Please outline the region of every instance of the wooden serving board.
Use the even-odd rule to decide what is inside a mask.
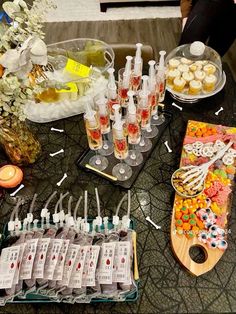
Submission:
[[[192,275],[199,276],[211,270],[218,262],[224,253],[227,246],[223,246],[222,238],[227,244],[227,232],[231,232],[227,228],[227,223],[230,211],[234,177],[236,168],[235,157],[233,160],[233,164],[229,165],[224,164],[222,159],[216,162],[209,170],[206,182],[205,188],[202,194],[194,198],[183,198],[176,193],[175,198],[172,216],[171,227],[171,242],[174,253],[180,262]],[[216,141],[227,143],[230,139],[235,141],[231,149],[236,150],[236,128],[219,126],[190,120],[188,123],[181,158],[180,166],[192,164],[200,164],[208,161],[210,157],[197,156],[192,152],[186,151],[185,145],[189,143],[189,151],[196,141],[204,143],[204,145],[211,142],[210,147],[216,145]],[[193,261],[189,253],[190,249],[195,246],[200,247],[205,255],[205,261],[201,263]],[[207,234],[207,239],[203,242],[200,236],[201,233]],[[205,208],[210,208],[211,212],[208,216],[204,214]],[[193,220],[187,220],[188,216],[193,218],[195,214],[195,226]],[[210,227],[211,224],[218,227],[217,231],[212,231],[214,227]],[[223,238],[220,233],[223,229],[225,233]],[[191,226],[189,230],[184,230],[183,226],[187,229]],[[208,223],[204,220],[207,216]],[[212,248],[212,245],[217,245],[217,247]],[[218,189],[214,188],[218,183]],[[198,209],[201,206],[202,210]]]

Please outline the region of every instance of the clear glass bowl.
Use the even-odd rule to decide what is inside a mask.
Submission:
[[[114,61],[115,55],[113,50],[111,46],[102,41],[94,39],[86,38],[77,38],[79,39],[74,39],[60,42],[51,44],[48,45],[48,57],[63,56],[72,59],[80,63],[89,67],[91,66],[99,69],[103,75],[109,68],[114,66]]]
[[[226,76],[222,69],[222,64],[220,56],[216,51],[200,42],[196,42],[180,46],[174,49],[167,57],[165,61],[167,69],[167,85],[166,89],[172,94],[173,98],[183,102],[190,103],[196,102],[202,99],[213,95],[219,92],[224,87],[226,80]]]
[[[29,102],[25,105],[25,114],[29,120],[40,123],[48,122],[60,119],[79,114],[84,112],[84,105],[88,96],[93,97],[105,89],[107,84],[106,75],[109,68],[114,66],[114,61],[115,55],[113,49],[109,45],[102,41],[88,38],[78,38],[48,45],[48,61],[49,67],[46,67],[46,73],[47,79],[42,82],[46,85],[43,93],[37,95],[35,101]],[[69,74],[64,71],[68,58],[86,66],[92,68],[87,77],[80,77]],[[69,83],[76,87],[75,92],[63,93],[58,93],[55,88],[63,88]]]

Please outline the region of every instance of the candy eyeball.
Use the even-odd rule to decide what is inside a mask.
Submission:
[[[220,240],[222,241],[219,241],[218,248],[222,250],[224,250],[228,247],[228,243],[224,240]]]
[[[217,241],[213,240],[211,242],[210,240],[207,244],[209,248],[214,249],[218,247],[218,245]]]

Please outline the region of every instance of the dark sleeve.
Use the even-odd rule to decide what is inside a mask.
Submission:
[[[182,17],[183,18],[188,17],[189,14],[191,10],[192,4],[192,0],[181,0],[180,2],[180,6]]]

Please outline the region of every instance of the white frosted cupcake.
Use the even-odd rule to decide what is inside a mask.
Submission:
[[[188,72],[189,70],[189,66],[185,64],[180,64],[177,69],[182,73],[184,72]]]
[[[175,69],[173,70],[169,70],[167,74],[167,84],[169,85],[173,85],[173,82],[176,77],[180,77],[181,74],[179,70]]]
[[[217,80],[216,76],[213,74],[209,74],[211,75],[208,75],[204,78],[203,83],[203,87],[204,91],[209,92],[213,91],[215,89],[215,85]]]
[[[190,84],[188,83],[194,79],[194,74],[191,72],[185,72],[182,74],[182,78],[187,82],[185,83]]]
[[[203,81],[204,77],[205,79],[206,73],[204,71],[198,70],[194,72],[195,79],[201,81]]]
[[[184,64],[189,65],[193,62],[192,61],[184,57],[182,58],[181,59],[181,63]]]
[[[216,70],[216,67],[212,64],[208,63],[210,64],[206,64],[203,68],[203,69],[206,73],[207,75],[214,74]]]
[[[185,86],[186,82],[182,77],[176,77],[173,82],[174,86],[173,84],[173,89],[178,92],[182,92]]]
[[[189,83],[189,94],[195,95],[199,94],[202,88],[202,83],[201,81],[193,80]]]
[[[169,60],[169,68],[171,69],[175,69],[180,65],[180,61],[174,58],[173,58]]]

